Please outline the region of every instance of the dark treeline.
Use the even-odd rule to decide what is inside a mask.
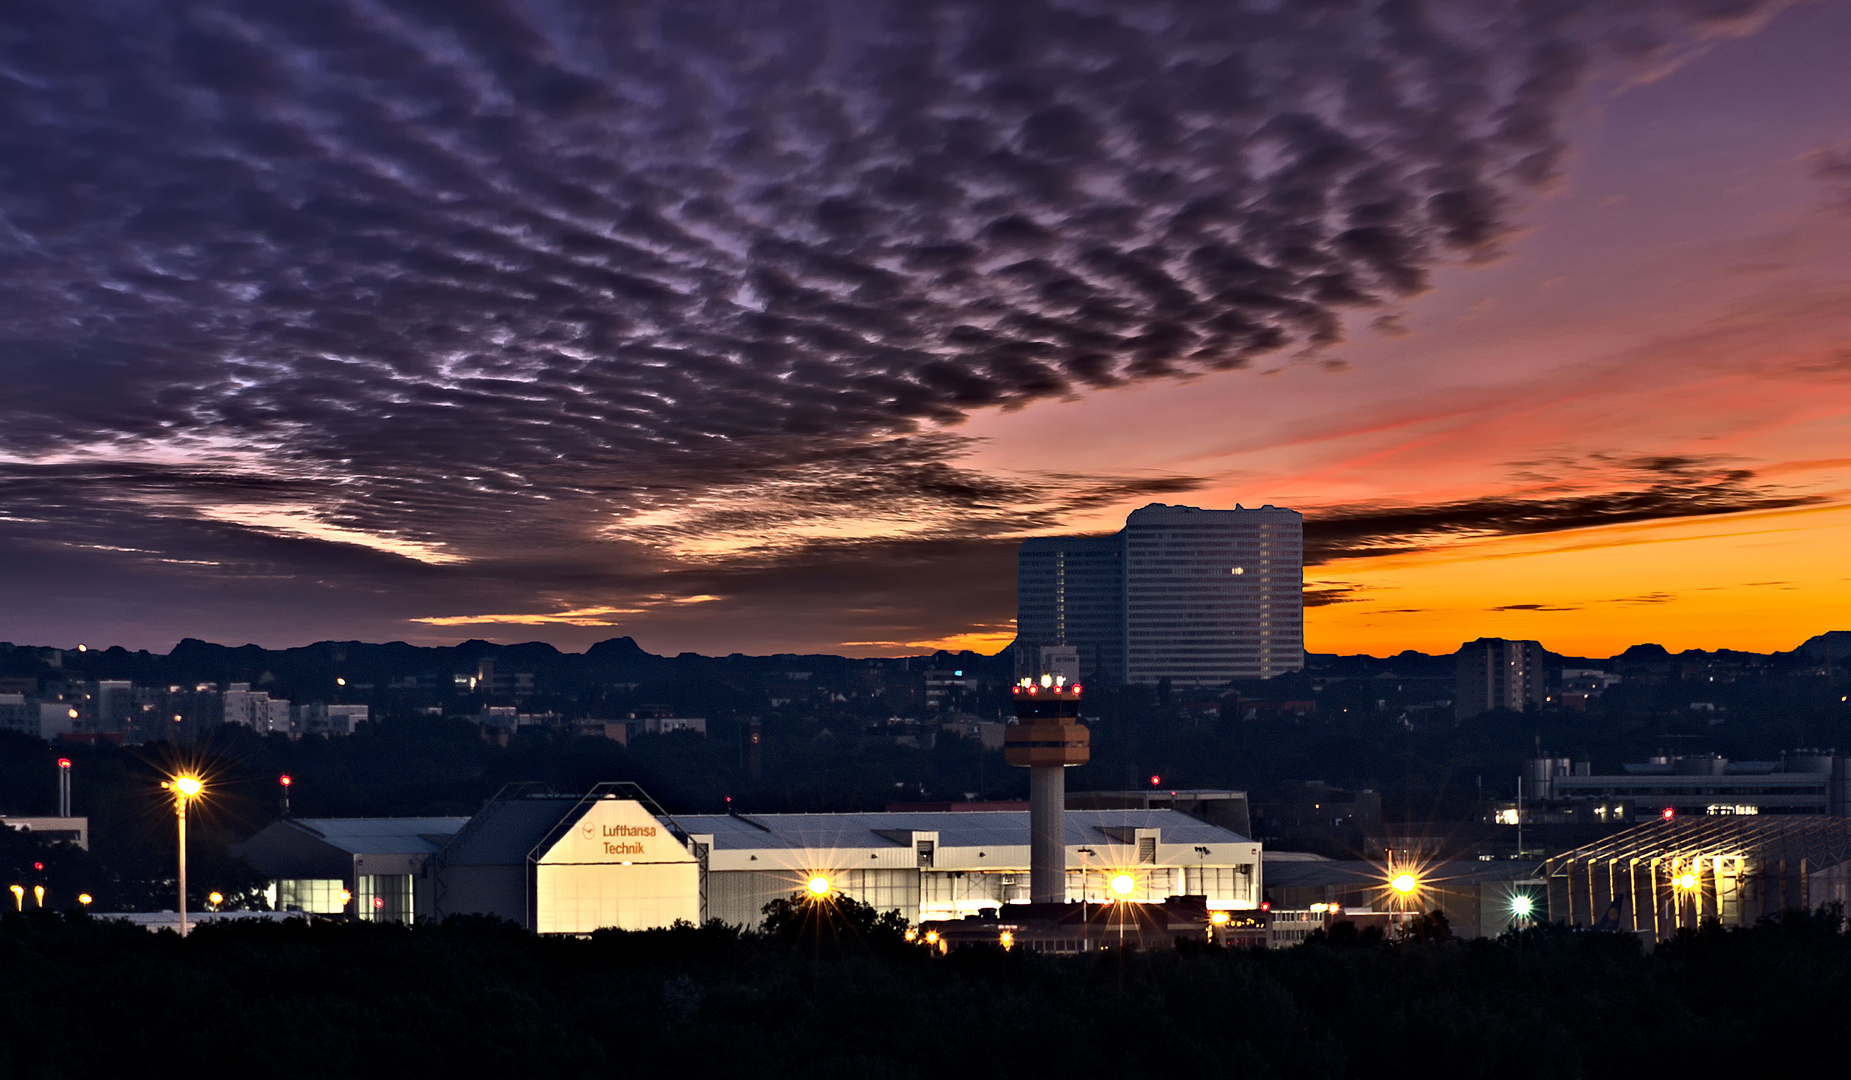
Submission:
[[[826,948],[805,935],[744,935],[717,927],[638,932],[600,931],[586,940],[535,938],[508,924],[474,918],[433,925],[294,923],[203,926],[190,939],[53,913],[0,918],[0,1076],[83,1079],[181,1070],[202,1075],[322,1077],[427,1076],[926,1077],[1158,1077],[1197,1076],[1418,1078],[1464,1076],[1757,1075],[1832,1032],[1851,986],[1851,945],[1835,912],[1789,916],[1748,930],[1696,930],[1646,953],[1632,937],[1544,928],[1489,941],[1457,942],[1438,932],[1400,943],[1341,933],[1283,952],[1102,953],[1072,958],[968,949],[938,958],[879,933]]]

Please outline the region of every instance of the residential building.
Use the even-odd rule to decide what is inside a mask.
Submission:
[[[291,729],[291,715],[290,704],[287,700],[271,698],[266,691],[252,691],[248,682],[232,682],[222,696],[222,715],[224,723],[246,726],[261,734],[274,732],[288,734]]]
[[[1455,717],[1462,721],[1495,709],[1505,709],[1518,712],[1541,708],[1549,699],[1546,654],[1539,642],[1532,641],[1483,638],[1463,645],[1457,655],[1457,680],[1455,698]]]
[[[294,708],[294,732],[301,735],[346,735],[353,734],[358,724],[369,721],[370,707],[363,704],[334,704],[312,703]]]
[[[0,730],[12,730],[38,738],[40,729],[40,712],[37,701],[29,701],[25,695],[14,693],[0,693]]]

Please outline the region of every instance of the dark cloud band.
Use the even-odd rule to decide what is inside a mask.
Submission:
[[[182,561],[239,520],[282,574],[291,556],[271,541],[373,537],[375,548],[526,568],[513,579],[562,597],[590,588],[586,561],[635,560],[697,527],[732,528],[721,495],[755,492],[744,512],[774,526],[898,505],[936,537],[1000,535],[1121,493],[1186,489],[1193,480],[982,477],[955,466],[963,445],[935,430],[973,411],[1187,373],[1234,370],[1262,353],[1335,341],[1343,314],[1423,290],[1434,265],[1495,250],[1522,195],[1554,176],[1565,150],[1557,121],[1604,39],[1646,57],[1766,5],[1632,6],[1622,18],[1583,3],[1153,3],[759,0],[749,3],[431,2],[416,0],[93,5],[21,0],[0,28],[0,450],[20,467],[0,479],[12,500],[164,544]],[[94,461],[46,492],[46,469]],[[210,517],[226,501],[271,510]]]

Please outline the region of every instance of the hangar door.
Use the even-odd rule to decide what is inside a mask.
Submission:
[[[635,801],[606,797],[593,803],[588,811],[539,857],[535,865],[535,931],[542,933],[586,933],[599,928],[647,929],[667,926],[677,920],[699,922],[699,868],[697,860],[662,824]]]

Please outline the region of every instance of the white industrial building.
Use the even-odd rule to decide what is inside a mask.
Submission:
[[[881,910],[898,909],[910,922],[956,918],[1029,900],[1029,811],[950,812],[683,816],[677,821],[706,852],[706,917],[744,926],[756,926],[764,903],[799,890],[811,877],[824,876],[840,891]],[[1068,901],[1120,899],[1159,902],[1173,895],[1206,895],[1210,909],[1235,910],[1257,908],[1261,895],[1260,844],[1175,810],[1068,810],[1064,816]],[[1128,894],[1112,890],[1109,882],[1122,875],[1132,878]]]
[[[287,819],[274,823],[234,849],[271,879],[269,902],[275,910],[319,914],[350,913],[362,919],[408,921],[429,913],[428,896],[422,908],[417,901],[417,883],[425,874],[427,862],[471,820],[460,817],[341,819]]]
[[[610,784],[571,797],[520,787],[503,792],[472,819],[290,819],[274,823],[236,849],[273,880],[272,905],[306,912],[401,920],[469,913],[498,914],[540,933],[585,933],[604,926],[638,929],[714,919],[754,928],[767,901],[797,892],[813,877],[826,877],[834,889],[883,910],[897,910],[911,922],[960,917],[1027,901],[1029,893],[1029,812],[1020,811],[667,816],[633,785]],[[1160,902],[1175,895],[1202,895],[1213,910],[1257,909],[1262,894],[1260,844],[1175,810],[1069,810],[1064,817],[1069,901],[1119,899]]]

